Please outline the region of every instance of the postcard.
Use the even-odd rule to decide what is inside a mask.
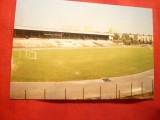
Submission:
[[[11,69],[10,99],[19,99],[58,100],[97,100],[120,99],[154,99],[154,63],[153,48],[154,44],[153,35],[153,25],[152,8],[147,8],[133,7],[93,3],[64,0],[17,0],[15,18]]]

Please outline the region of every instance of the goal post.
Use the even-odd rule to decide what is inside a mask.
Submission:
[[[22,50],[17,50],[17,54],[15,56],[16,58],[21,59],[32,59],[37,60],[37,51],[26,49]]]
[[[35,51],[30,50],[26,50],[25,53],[25,55],[26,59],[30,59],[37,60],[37,52]]]

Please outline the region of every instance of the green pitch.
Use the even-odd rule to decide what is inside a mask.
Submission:
[[[142,72],[153,68],[153,49],[143,48],[78,48],[72,49],[64,48],[66,49],[34,50],[32,50],[37,52],[37,60],[27,59],[25,59],[25,51],[23,50],[19,50],[13,51],[13,64],[14,68],[12,70],[12,81],[21,82],[34,82],[38,81],[42,82],[57,81],[65,81],[86,80],[102,78],[107,77],[107,78],[112,77],[128,75]]]

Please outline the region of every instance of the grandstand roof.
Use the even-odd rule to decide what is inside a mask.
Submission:
[[[58,29],[48,28],[40,28],[36,27],[24,26],[14,26],[14,29],[23,30],[29,30],[40,31],[55,32],[62,32],[69,33],[82,34],[86,34],[101,35],[107,35],[112,36],[113,34],[105,32],[90,31],[85,32],[87,31],[83,31],[69,30]]]

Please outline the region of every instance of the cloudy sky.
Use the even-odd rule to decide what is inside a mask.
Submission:
[[[108,32],[111,27],[112,27],[114,31],[121,33],[128,33],[149,34],[153,34],[153,30],[152,9],[146,8],[128,7],[111,5],[92,3],[79,2],[63,0],[17,0],[16,12],[15,21],[15,28],[27,28],[47,30],[48,29],[55,31],[53,30],[59,30],[68,31],[72,30],[83,31],[88,30],[102,32]]]

